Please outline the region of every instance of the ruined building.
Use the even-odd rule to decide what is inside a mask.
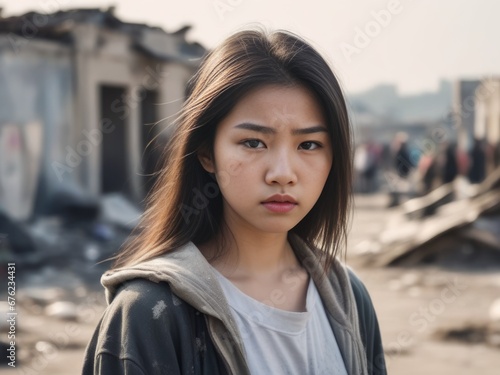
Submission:
[[[50,211],[51,198],[56,199],[58,192],[79,193],[97,198],[107,193],[118,192],[138,206],[153,182],[148,176],[155,170],[156,158],[169,135],[170,127],[184,100],[186,84],[197,68],[206,51],[200,44],[188,42],[186,38],[187,27],[171,33],[148,25],[123,22],[114,15],[114,8],[104,9],[76,9],[47,14],[32,12],[16,17],[0,18],[0,207],[13,218],[23,221],[34,214]]]

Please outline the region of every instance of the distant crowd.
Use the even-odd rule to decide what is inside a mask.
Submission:
[[[488,160],[496,166],[500,164],[500,151],[498,146],[494,147],[476,138],[469,152],[460,150],[455,142],[444,142],[437,144],[430,142],[424,144],[428,145],[424,150],[411,146],[406,133],[397,133],[391,144],[378,143],[372,140],[358,144],[355,150],[354,160],[355,180],[354,188],[357,193],[372,193],[380,191],[387,191],[392,193],[393,199],[391,205],[398,204],[397,198],[401,192],[419,196],[427,194],[441,185],[452,182],[459,176],[465,176],[472,185],[482,182],[486,178]]]

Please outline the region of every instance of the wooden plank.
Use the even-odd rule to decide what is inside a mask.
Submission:
[[[406,216],[411,219],[418,219],[432,215],[436,212],[437,208],[452,201],[454,196],[454,189],[452,183],[448,183],[437,188],[425,196],[412,199],[406,202],[402,206],[403,210]]]
[[[377,254],[369,258],[369,263],[382,266],[393,265],[409,257],[416,259],[421,258],[427,255],[429,251],[433,251],[432,242],[450,234],[455,231],[464,230],[479,217],[482,213],[492,210],[500,210],[500,190],[495,190],[471,199],[453,202],[445,206],[433,216],[419,222],[411,222],[403,223],[393,230],[403,234],[400,238],[396,236],[391,242],[382,245],[382,250]],[[413,231],[414,235],[409,238],[403,235],[409,232],[403,227],[408,225],[417,226]],[[416,254],[419,252],[424,252],[421,254]]]

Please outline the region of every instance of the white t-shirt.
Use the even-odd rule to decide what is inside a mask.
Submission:
[[[336,374],[347,375],[346,369],[333,332],[327,318],[318,292],[311,278],[308,286],[306,302],[306,312],[293,312],[275,308],[260,302],[245,294],[214,268],[217,274],[242,336],[249,367],[252,375],[332,375]]]

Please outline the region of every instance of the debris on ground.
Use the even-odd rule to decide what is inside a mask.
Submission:
[[[471,323],[469,324],[464,324],[463,326],[454,328],[440,329],[435,332],[434,337],[439,340],[448,341],[457,341],[469,344],[483,344],[498,348],[500,348],[500,330],[498,327],[484,323]]]
[[[403,206],[401,216],[376,237],[364,243],[363,247],[374,251],[365,251],[367,264],[383,266],[397,266],[434,265],[453,268],[478,269],[500,269],[500,167],[480,185],[470,188],[466,196],[451,201],[451,184],[442,187],[427,196],[408,201]]]

